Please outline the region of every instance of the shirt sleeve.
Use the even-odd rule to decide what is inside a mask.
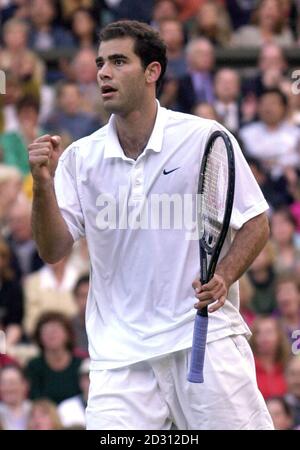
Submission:
[[[78,191],[76,172],[76,151],[77,147],[70,147],[65,150],[59,160],[55,175],[54,183],[56,196],[59,208],[63,217],[75,242],[85,235],[84,218]]]
[[[221,125],[216,122],[214,129],[220,129],[228,133],[234,149],[235,169],[235,189],[233,207],[230,224],[231,227],[236,230],[240,229],[244,224],[252,218],[266,211],[269,207],[257,182],[247,162],[237,141],[233,135]]]

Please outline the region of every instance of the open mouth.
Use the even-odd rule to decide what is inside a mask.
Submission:
[[[111,95],[115,92],[118,91],[112,87],[107,85],[108,86],[103,86],[101,89],[102,94],[103,96],[107,96]]]

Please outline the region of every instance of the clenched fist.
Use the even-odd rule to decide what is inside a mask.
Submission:
[[[63,151],[61,144],[61,138],[58,136],[51,136],[47,134],[40,137],[36,139],[33,143],[29,145],[28,149],[29,155],[29,161],[33,178],[35,182],[41,183],[46,182],[53,179],[58,162],[58,160]]]

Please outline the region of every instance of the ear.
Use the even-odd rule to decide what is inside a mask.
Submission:
[[[145,74],[146,82],[150,84],[158,82],[157,81],[161,73],[161,66],[159,62],[155,62],[155,61],[148,65],[145,71]]]

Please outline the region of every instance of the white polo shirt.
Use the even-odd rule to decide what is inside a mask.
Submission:
[[[109,369],[125,366],[136,362],[191,347],[194,321],[196,311],[193,306],[195,302],[192,282],[199,274],[199,254],[198,241],[191,239],[193,228],[190,200],[196,198],[199,169],[204,147],[210,133],[221,126],[215,122],[161,108],[158,103],[157,119],[149,141],[142,154],[135,160],[126,157],[120,146],[112,116],[108,124],[91,135],[75,142],[61,156],[55,176],[55,186],[58,204],[74,240],[86,235],[91,261],[91,281],[86,314],[86,321],[92,370]],[[266,210],[268,206],[233,136],[236,165],[236,191],[230,230],[222,253],[227,250],[234,231],[250,219]],[[231,288],[225,306],[209,316],[208,342],[233,334],[249,334],[249,330],[239,314],[238,286],[236,282]]]

